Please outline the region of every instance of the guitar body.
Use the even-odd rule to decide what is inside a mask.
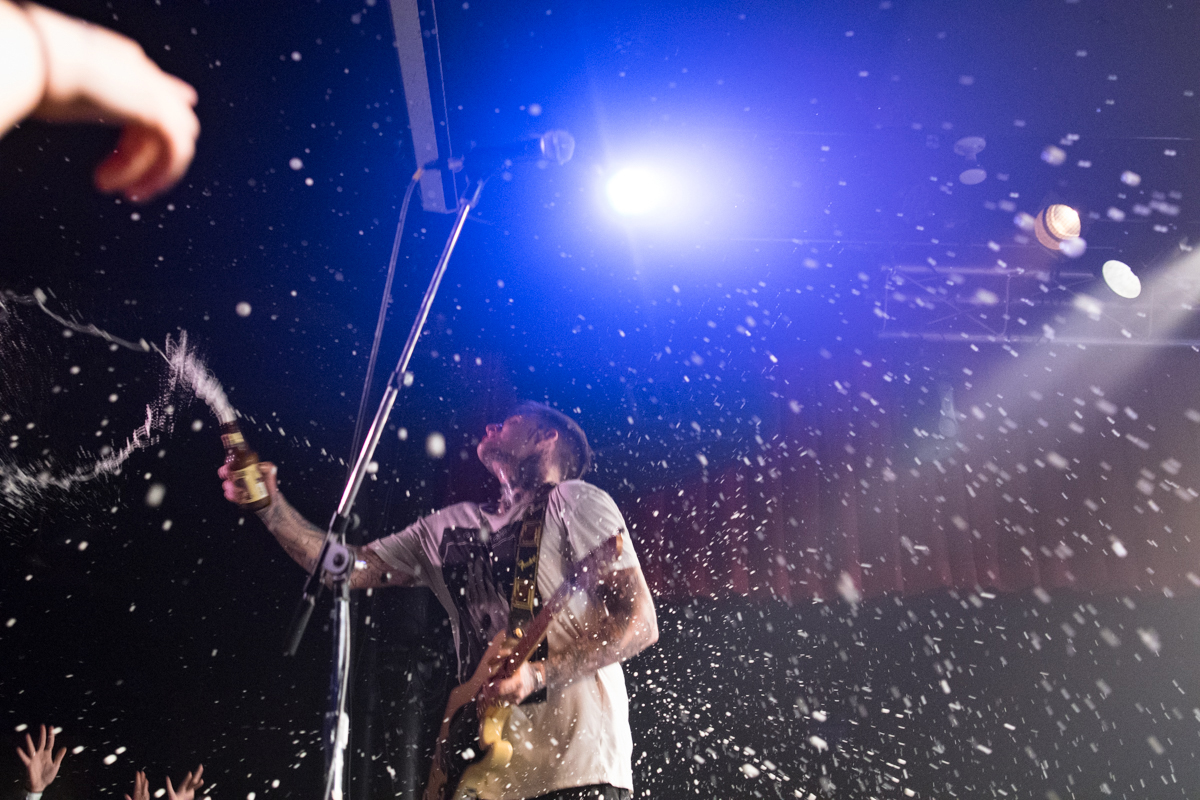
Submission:
[[[503,738],[503,731],[511,714],[511,707],[492,708],[481,719],[474,699],[484,685],[493,677],[488,667],[507,640],[498,636],[490,645],[475,672],[468,681],[455,688],[450,695],[439,733],[430,775],[422,800],[455,800],[472,797],[471,791],[477,789],[484,776],[492,770],[504,768],[512,757],[512,745]]]
[[[513,745],[502,737],[512,713],[511,706],[493,707],[480,714],[475,698],[487,682],[511,676],[526,662],[545,636],[552,617],[564,607],[573,591],[586,589],[602,579],[606,570],[621,553],[622,541],[619,535],[602,544],[578,564],[525,631],[517,631],[519,638],[507,638],[500,634],[492,641],[471,678],[451,691],[443,719],[423,800],[469,800],[478,796],[477,791],[489,774],[508,766],[513,754]],[[513,651],[501,668],[493,671],[490,665],[496,662],[499,651],[506,647]]]

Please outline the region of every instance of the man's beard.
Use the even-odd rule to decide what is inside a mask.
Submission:
[[[497,463],[502,466],[506,466],[509,460],[505,458],[503,448],[494,440],[484,440],[477,446],[477,456],[480,461],[489,471],[493,471],[493,464]]]
[[[477,454],[481,462],[489,471],[499,479],[502,474],[506,478],[510,487],[514,489],[527,489],[536,488],[542,481],[541,454],[531,454],[519,462],[497,442],[484,440],[478,447]]]

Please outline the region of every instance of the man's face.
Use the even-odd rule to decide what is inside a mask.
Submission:
[[[481,462],[496,475],[497,468],[509,469],[531,457],[538,456],[540,451],[552,445],[547,434],[539,429],[534,418],[522,415],[509,416],[502,424],[488,424],[484,437],[477,446],[477,454]]]

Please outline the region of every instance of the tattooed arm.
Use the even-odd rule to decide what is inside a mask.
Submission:
[[[286,499],[277,487],[277,468],[269,462],[262,462],[260,466],[271,501],[270,505],[256,512],[259,517],[289,556],[308,572],[313,572],[325,538],[325,532],[303,517]],[[370,549],[350,547],[356,565],[349,584],[353,589],[387,586],[411,586],[417,583],[409,573],[390,572],[387,565]],[[227,467],[222,466],[217,473],[222,478],[225,497],[232,502],[237,502],[240,490],[229,478]]]
[[[479,696],[481,707],[487,707],[501,702],[515,705],[543,687],[562,689],[610,664],[625,661],[658,641],[658,630],[653,601],[640,568],[635,567],[616,571],[588,595],[588,609],[585,617],[576,619],[582,624],[584,634],[563,648],[552,652],[546,660],[526,663],[510,677],[484,685]],[[503,647],[494,657],[492,669],[499,670],[512,651],[512,647]]]
[[[604,666],[627,660],[658,641],[657,620],[652,598],[640,566],[616,571],[590,594],[587,616],[582,619],[584,635],[563,649],[552,652],[546,660],[533,667],[542,670],[545,684],[556,689],[565,688],[578,679],[595,672]]]

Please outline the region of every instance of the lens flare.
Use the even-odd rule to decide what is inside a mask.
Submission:
[[[626,167],[617,172],[607,183],[607,194],[610,204],[617,213],[628,216],[645,214],[661,207],[665,199],[665,183],[662,176],[651,170],[641,167]]]

